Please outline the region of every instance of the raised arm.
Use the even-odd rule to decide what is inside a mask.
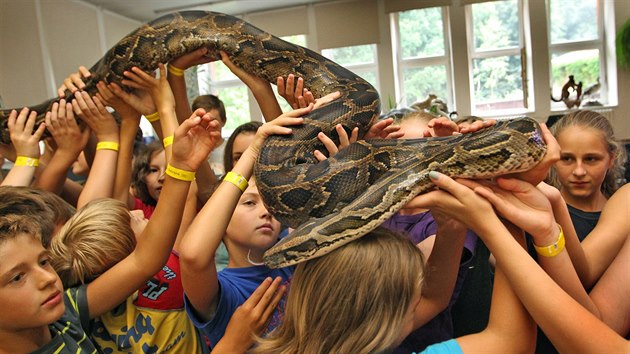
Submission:
[[[95,156],[86,182],[77,204],[78,209],[92,200],[99,198],[112,198],[119,146],[119,129],[113,116],[107,110],[101,101],[96,97],[90,97],[87,92],[76,92],[75,98],[72,102],[73,110],[90,128],[94,133],[98,141]]]
[[[214,259],[216,251],[224,235],[242,192],[240,189],[229,183],[221,183],[197,216],[184,236],[180,248],[180,260],[183,286],[187,297],[198,316],[205,321],[209,320],[216,306],[218,286],[217,272]],[[261,145],[270,134],[291,134],[291,129],[281,125],[294,125],[302,123],[302,118],[297,118],[311,111],[312,105],[307,108],[293,111],[282,116],[270,123],[265,124],[257,131],[255,139],[231,171],[240,175],[247,180],[251,179],[254,164],[257,159]]]
[[[77,159],[86,144],[90,133],[90,129],[86,129],[82,132],[73,114],[73,109],[71,104],[62,99],[59,103],[54,103],[51,111],[46,113],[46,122],[47,128],[53,137],[56,148],[49,162],[44,170],[40,173],[35,182],[34,186],[38,188],[52,192],[56,194],[61,194],[66,180],[68,170]]]
[[[91,317],[97,316],[113,308],[134,292],[149,278],[160,270],[167,260],[172,248],[181,222],[183,210],[190,184],[194,178],[194,172],[207,157],[218,135],[218,123],[210,120],[207,115],[201,116],[194,115],[179,126],[175,132],[172,158],[168,165],[163,188],[154,213],[143,232],[137,239],[137,244],[135,249],[131,254],[88,285],[87,294]]]
[[[16,153],[16,158],[13,167],[6,177],[2,182],[1,186],[30,186],[40,157],[39,145],[39,141],[46,127],[46,124],[41,124],[35,132],[33,130],[37,113],[33,111],[29,114],[28,108],[23,108],[19,114],[14,109],[10,114],[8,118],[8,128],[10,133],[10,137]]]
[[[221,60],[242,82],[246,84],[254,96],[266,121],[269,122],[282,114],[282,111],[276,99],[270,84],[265,80],[248,73],[236,66],[225,52],[221,51]]]
[[[448,306],[454,290],[460,263],[463,248],[466,237],[466,227],[458,221],[440,213],[438,210],[432,213],[438,225],[434,244],[426,265],[420,303],[416,308],[414,320],[414,329],[420,328]]]
[[[139,128],[141,114],[138,111],[110,89],[113,85],[107,85],[102,81],[97,84],[98,93],[97,97],[107,105],[113,108],[121,116],[120,129],[120,148],[116,168],[116,174],[114,183],[113,198],[121,201],[127,204],[130,209],[134,207],[134,201],[129,192],[129,188],[131,183],[131,168],[133,157],[133,150],[136,134]]]
[[[499,195],[493,201],[493,193],[485,187],[471,185],[473,190],[443,175],[432,173],[432,180],[441,190],[422,195],[414,200],[417,206],[437,205],[444,211],[466,223],[481,237],[497,259],[497,264],[501,267],[514,291],[536,322],[543,330],[560,352],[627,352],[630,348],[628,342],[578,303],[555,282],[545,272],[511,236],[509,232],[494,213],[492,206],[500,204]],[[547,237],[557,239],[557,235],[550,237],[557,230],[548,225],[550,209],[537,204],[521,203],[519,207],[521,211],[520,215],[527,223],[525,230],[532,235],[543,235],[547,232]],[[520,187],[529,186],[527,192],[533,194],[536,189],[524,182],[516,181],[522,183]],[[532,202],[525,194],[520,199]]]

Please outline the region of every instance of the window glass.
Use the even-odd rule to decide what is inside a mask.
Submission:
[[[360,45],[358,46],[353,46],[322,50],[322,55],[343,66],[346,66],[362,64],[370,64],[375,63],[375,54],[373,45]]]
[[[425,100],[429,94],[434,94],[443,100],[447,96],[447,84],[446,67],[442,65],[437,65],[435,66],[428,66],[417,68],[411,68],[403,70],[404,98],[407,106],[412,104],[415,102]]]
[[[582,0],[578,1],[556,0],[549,0],[549,18],[550,42],[553,44],[576,41],[594,40],[598,38],[598,17],[599,13],[598,0]]]
[[[520,29],[518,11],[518,4],[517,0],[511,0],[507,1],[498,1],[474,4],[472,8],[474,43],[476,50],[483,51],[507,48],[512,48],[519,47],[520,43],[519,35]]]
[[[400,44],[402,52],[402,58],[406,59],[423,57],[440,56],[445,54],[442,14],[442,9],[438,7],[432,8],[414,10],[401,12],[399,16]]]
[[[492,110],[524,108],[521,72],[521,59],[519,55],[512,55],[510,56],[505,56],[473,60],[473,79],[475,108],[478,110]]]

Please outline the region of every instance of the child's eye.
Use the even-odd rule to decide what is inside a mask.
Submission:
[[[571,156],[561,156],[560,160],[564,162],[571,162],[573,160]]]
[[[150,168],[149,171],[149,173],[157,173],[158,171],[158,169],[156,168]]]
[[[24,277],[24,274],[22,273],[20,273],[16,275],[9,281],[12,283],[17,283],[21,281]]]
[[[253,200],[247,200],[242,203],[245,205],[252,206],[256,204]]]
[[[44,267],[49,265],[50,263],[50,259],[48,258],[44,258],[39,261],[40,266]]]

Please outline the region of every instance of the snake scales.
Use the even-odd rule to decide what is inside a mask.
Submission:
[[[371,122],[380,112],[379,96],[374,88],[360,77],[309,49],[288,43],[234,17],[217,13],[191,11],[166,15],[142,26],[124,38],[90,69],[92,76],[86,83],[86,92],[96,93],[96,83],[101,80],[121,83],[123,71],[135,66],[147,71],[155,70],[162,63],[201,47],[208,47],[210,55],[218,59],[218,50],[225,50],[236,65],[273,83],[276,77],[292,73],[303,78],[307,86],[317,98],[338,90],[342,93],[340,98],[306,116],[304,124],[296,128],[291,136],[273,136],[266,140],[254,173],[261,194],[270,211],[285,224],[297,228],[265,254],[265,263],[271,267],[287,266],[325,254],[371,231],[416,195],[432,188],[427,171],[434,170],[453,176],[480,178],[529,169],[543,157],[545,148],[537,123],[532,118],[500,122],[493,127],[477,133],[450,137],[412,140],[360,140],[326,161],[318,163],[312,153],[316,149],[326,151],[316,136],[321,131],[336,139],[335,125],[341,123],[347,132],[358,126],[360,138],[368,130]],[[29,108],[38,112],[38,124],[58,97]],[[10,142],[6,121],[10,110],[1,110],[0,114],[2,142]]]

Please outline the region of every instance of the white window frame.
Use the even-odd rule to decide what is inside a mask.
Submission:
[[[601,11],[597,19],[597,28],[598,38],[594,40],[583,40],[566,42],[554,44],[551,43],[551,27],[549,23],[550,19],[550,2],[546,1],[545,9],[546,9],[548,27],[547,33],[549,44],[549,82],[550,88],[553,84],[552,64],[551,61],[554,54],[561,55],[572,51],[589,50],[598,50],[599,54],[600,71],[599,75],[601,87],[599,92],[601,96],[600,99],[605,106],[611,105],[611,93],[609,92],[608,77],[610,74],[607,67],[608,65],[606,45],[606,33],[604,19],[607,4],[601,0],[597,0],[597,5]],[[566,106],[561,102],[551,102],[551,111],[554,112],[567,110]]]
[[[453,87],[453,73],[451,59],[451,52],[450,29],[448,11],[447,7],[440,7],[442,16],[444,51],[444,55],[424,57],[418,57],[407,59],[403,59],[399,22],[399,13],[394,11],[390,16],[392,27],[392,40],[393,52],[395,56],[394,60],[395,82],[395,94],[398,99],[397,106],[409,106],[415,102],[405,102],[406,93],[403,79],[404,71],[408,69],[421,69],[425,67],[441,65],[445,67],[446,74],[447,96],[447,103],[450,108],[455,106]]]
[[[467,34],[468,62],[468,68],[470,88],[470,109],[473,115],[488,116],[494,116],[520,114],[530,112],[531,100],[529,96],[528,82],[530,78],[527,70],[529,57],[525,43],[524,5],[522,0],[516,0],[519,20],[519,42],[514,48],[482,50],[475,49],[474,35],[473,14],[473,4],[466,6],[465,14]],[[474,80],[474,61],[480,59],[485,59],[501,57],[519,55],[521,59],[521,76],[524,108],[491,110],[477,110],[476,106]]]
[[[374,60],[375,61],[371,63],[349,64],[339,64],[361,77],[363,77],[363,73],[375,72],[376,82],[374,88],[380,93],[380,81],[379,77],[378,56],[377,48],[376,44],[365,44],[370,46]],[[320,52],[321,55],[336,62],[336,60],[329,58],[325,53],[328,51],[347,47],[341,47],[339,48],[332,48],[322,49]],[[347,46],[350,47],[355,47],[353,46]]]

